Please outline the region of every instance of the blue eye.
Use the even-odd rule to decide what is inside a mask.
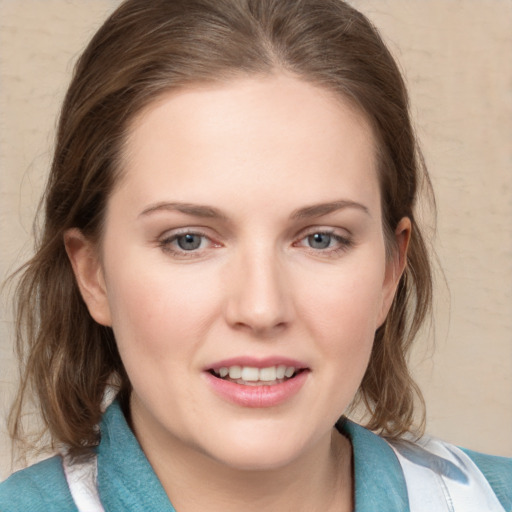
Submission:
[[[201,245],[204,238],[202,235],[187,233],[189,234],[179,235],[174,238],[179,248],[185,251],[192,251],[198,249]]]
[[[178,258],[191,257],[195,257],[202,254],[205,250],[215,245],[206,235],[199,233],[195,233],[191,231],[185,231],[180,233],[171,234],[163,239],[159,240],[158,244],[164,252],[168,253]]]
[[[352,247],[353,243],[351,238],[339,234],[326,228],[326,230],[312,231],[308,234],[306,234],[294,244],[297,247],[302,247],[309,250],[313,254],[328,257],[334,257],[340,255]]]
[[[323,233],[319,232],[308,236],[307,239],[309,246],[314,249],[326,249],[330,247],[333,241],[333,235],[329,233]]]

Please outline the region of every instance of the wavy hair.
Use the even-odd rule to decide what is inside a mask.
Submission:
[[[370,362],[355,400],[364,403],[369,413],[367,427],[394,438],[412,430],[416,403],[424,419],[424,403],[407,367],[407,356],[414,338],[431,308],[432,280],[428,252],[414,213],[420,183],[430,184],[410,120],[407,92],[399,68],[373,25],[364,15],[340,0],[127,0],[112,14],[95,35],[79,59],[61,111],[52,165],[44,196],[42,227],[36,242],[35,256],[20,269],[16,295],[16,345],[21,364],[21,382],[10,416],[10,431],[15,442],[23,440],[22,417],[27,404],[34,399],[53,447],[63,442],[75,457],[85,453],[99,442],[98,424],[102,413],[102,401],[107,385],[115,383],[122,406],[127,407],[131,385],[120,358],[112,330],[93,321],[80,294],[63,242],[64,231],[78,227],[89,239],[100,240],[107,201],[122,170],[120,160],[127,132],[134,117],[163,94],[190,84],[229,80],[237,76],[266,75],[283,70],[299,78],[333,91],[352,103],[370,122],[377,142],[378,168],[382,200],[384,232],[389,243],[401,217],[410,217],[413,226],[406,267],[386,322],[377,330]]]

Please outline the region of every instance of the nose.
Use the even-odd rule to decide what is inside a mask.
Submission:
[[[227,323],[233,328],[246,331],[255,337],[271,337],[285,329],[290,324],[293,311],[291,297],[291,291],[283,263],[273,250],[251,250],[239,255],[236,262],[232,262],[228,275],[228,293],[225,312]]]

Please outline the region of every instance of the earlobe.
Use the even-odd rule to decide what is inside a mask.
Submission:
[[[67,254],[72,266],[75,277],[83,299],[84,300],[93,319],[100,324],[106,326],[111,326],[111,316],[108,302],[106,286],[99,256],[95,245],[88,239],[83,234],[80,230],[76,228],[68,229],[64,234],[64,243]]]
[[[409,217],[404,217],[399,222],[395,231],[395,247],[386,264],[385,278],[383,285],[383,294],[378,326],[383,324],[390,309],[401,277],[406,267],[407,261],[407,252],[412,230],[412,225]]]

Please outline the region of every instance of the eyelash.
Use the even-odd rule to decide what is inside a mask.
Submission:
[[[165,237],[158,242],[159,247],[165,252],[182,259],[198,257],[201,255],[198,249],[190,250],[188,251],[184,249],[176,247],[173,244],[182,238],[188,235],[199,237],[201,237],[201,245],[204,240],[208,240],[211,246],[220,247],[220,244],[213,242],[206,234],[188,229],[183,231],[175,232],[171,235]]]
[[[291,245],[295,247],[303,247],[314,254],[329,257],[334,257],[345,252],[353,246],[353,242],[351,238],[337,234],[334,230],[324,229],[316,229],[304,234],[295,242]],[[188,235],[201,237],[201,245],[205,239],[208,241],[210,247],[221,247],[220,243],[213,242],[209,236],[201,232],[188,229],[174,233],[158,241],[158,246],[166,253],[168,253],[175,257],[184,259],[189,258],[196,258],[202,255],[201,247],[195,249],[187,250],[173,246],[179,239]],[[336,246],[319,249],[303,245],[300,243],[315,235],[325,235],[336,242]]]
[[[315,229],[303,235],[298,241],[294,243],[294,246],[301,246],[300,243],[315,235],[326,235],[336,242],[336,246],[319,249],[307,246],[302,246],[316,255],[328,257],[335,257],[345,252],[353,246],[353,240],[349,237],[338,234],[333,229]]]

